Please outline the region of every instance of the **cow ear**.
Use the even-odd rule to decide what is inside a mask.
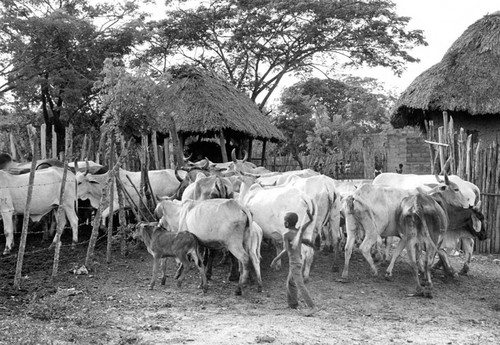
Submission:
[[[479,212],[481,207],[481,203],[483,202],[479,201],[476,205],[473,206],[473,210],[477,211]]]
[[[434,175],[438,183],[443,183],[443,179],[442,181],[436,172],[435,175]]]
[[[473,225],[474,231],[478,233],[481,231],[482,226],[482,222],[473,214],[471,217]]]

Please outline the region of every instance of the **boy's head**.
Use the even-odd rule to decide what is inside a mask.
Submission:
[[[293,228],[295,227],[297,222],[298,222],[298,216],[297,214],[293,212],[290,212],[286,214],[284,218],[284,224],[286,228]]]

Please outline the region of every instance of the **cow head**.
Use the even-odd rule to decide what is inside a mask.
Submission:
[[[194,199],[199,200],[219,198],[234,198],[234,193],[231,181],[227,178],[216,176],[210,176],[203,178],[197,178],[195,184]]]
[[[450,221],[449,230],[463,230],[468,232],[480,240],[484,240],[487,238],[487,234],[484,219],[484,215],[479,211],[480,203],[478,205],[465,208],[448,205],[446,209]]]
[[[77,172],[75,177],[77,184],[77,197],[82,200],[90,200],[92,207],[97,208],[98,209],[103,187],[109,173],[107,173],[100,175],[94,175],[87,172]]]
[[[443,201],[444,203],[458,207],[469,208],[469,203],[467,199],[463,194],[457,184],[449,180],[448,176],[445,172],[444,176],[444,180],[440,180],[436,173],[436,180],[440,183],[430,191],[430,195],[437,197]]]

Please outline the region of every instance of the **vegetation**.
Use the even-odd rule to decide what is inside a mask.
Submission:
[[[354,137],[361,133],[374,133],[379,132],[388,127],[389,117],[389,110],[396,98],[378,85],[375,79],[369,78],[346,77],[342,79],[321,79],[315,78],[300,82],[284,90],[275,120],[275,125],[283,131],[288,139],[279,147],[284,154],[291,154],[300,164],[300,153],[311,153],[320,155],[337,153],[347,151]]]
[[[115,1],[104,3],[87,0],[0,0],[0,79],[5,81],[0,87],[0,97],[10,101],[15,113],[31,113],[32,123],[44,123],[54,126],[58,137],[62,139],[65,125],[73,123],[76,136],[99,128],[112,111],[117,115],[116,106],[102,98],[103,79],[109,70],[103,63],[107,58],[118,58],[125,68],[136,67],[135,77],[145,78],[143,82],[134,81],[135,86],[163,82],[171,65],[187,62],[223,76],[238,89],[245,92],[264,110],[273,92],[282,85],[285,75],[293,74],[307,81],[314,70],[319,70],[328,75],[345,66],[385,66],[400,74],[407,62],[418,61],[407,52],[416,45],[425,44],[421,30],[407,30],[409,18],[400,16],[395,12],[395,4],[386,0],[358,1],[347,0],[329,1],[254,0],[166,1],[167,11],[161,20],[150,21],[140,10],[143,3],[154,3],[150,0]],[[296,145],[295,151],[312,150],[332,151],[349,135],[338,133],[351,130],[351,124],[367,130],[378,121],[385,120],[385,113],[378,108],[381,102],[371,91],[367,93],[348,80],[343,80],[336,86],[332,80],[321,87],[334,98],[318,101],[310,97],[321,97],[321,90],[301,92],[309,101],[317,102],[307,115],[284,106],[275,122],[288,133],[298,127],[302,132],[295,136],[299,143],[288,142],[288,146]],[[122,114],[121,125],[136,129],[151,122],[147,119],[148,97],[141,99],[131,97],[127,100],[140,102]],[[339,92],[348,90],[350,99],[348,108],[340,96],[333,91],[337,87]],[[314,89],[319,81],[314,79],[305,85]],[[308,121],[301,121],[297,116],[309,117]],[[315,139],[309,136],[309,132],[316,133]],[[362,112],[368,109],[373,112],[367,115]],[[140,121],[141,114],[145,114],[145,121]]]

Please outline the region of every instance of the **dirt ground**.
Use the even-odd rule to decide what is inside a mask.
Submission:
[[[317,252],[308,288],[314,300],[321,309],[311,316],[306,316],[304,304],[299,310],[288,309],[284,289],[288,265],[278,272],[268,268],[275,252],[266,246],[262,250],[263,292],[258,294],[256,285],[249,286],[241,296],[235,296],[236,283],[226,281],[229,265],[216,266],[207,294],[203,294],[197,287],[199,280],[197,269],[191,270],[182,288],[178,289],[173,281],[174,263],[169,261],[169,276],[164,287],[158,283],[153,291],[148,288],[153,260],[142,245],[132,249],[127,257],[121,257],[118,250],[114,251],[111,264],[107,264],[105,258],[106,242],[100,240],[96,248],[94,263],[88,274],[78,275],[73,272],[84,263],[87,248],[84,242],[74,250],[66,246],[61,253],[60,274],[56,280],[51,281],[53,254],[39,238],[30,235],[24,265],[21,290],[12,289],[16,260],[15,256],[0,258],[0,344],[295,344],[500,344],[500,257],[491,255],[475,255],[469,275],[453,279],[444,277],[441,271],[434,271],[434,299],[408,297],[414,290],[414,281],[405,257],[399,259],[394,270],[395,281],[386,281],[382,275],[371,277],[368,265],[359,252],[354,252],[350,268],[349,282],[340,282],[340,272],[332,270],[333,255]],[[457,269],[461,266],[463,258],[453,257],[452,262]],[[83,242],[89,237],[84,232],[80,237]],[[64,244],[71,241],[63,236]],[[5,245],[0,238],[0,249]]]

